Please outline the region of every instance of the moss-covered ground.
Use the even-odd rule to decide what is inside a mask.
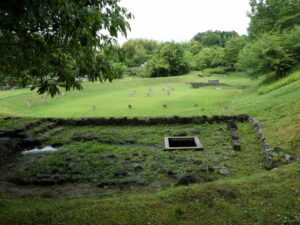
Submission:
[[[196,183],[212,182],[219,179],[248,176],[264,170],[259,146],[256,142],[255,135],[249,123],[238,123],[238,132],[242,147],[242,151],[233,151],[230,134],[225,124],[189,124],[185,125],[120,127],[115,126],[107,127],[100,126],[84,127],[64,127],[65,129],[50,138],[45,145],[63,145],[55,152],[32,155],[20,155],[8,165],[9,169],[2,172],[6,180],[2,183],[3,187],[1,194],[5,196],[23,196],[23,191],[17,185],[40,185],[44,190],[48,186],[70,183],[84,183],[98,188],[100,193],[125,189],[137,188],[141,191],[146,190],[154,190],[158,188],[175,186],[180,178],[190,173],[197,179]],[[164,151],[164,137],[175,136],[179,132],[184,132],[189,136],[197,136],[204,147],[203,151],[187,150]],[[10,181],[16,185],[17,191],[8,195],[6,191],[7,181]],[[70,193],[59,193],[55,192],[51,195],[70,196]],[[226,169],[230,174],[222,174],[220,171]],[[91,193],[94,194],[94,188]]]

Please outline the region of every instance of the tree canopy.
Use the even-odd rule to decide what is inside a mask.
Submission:
[[[158,49],[156,50],[154,55],[151,57],[146,66],[146,69],[150,77],[167,76],[172,76],[181,75],[186,73],[190,71],[189,65],[185,57],[184,50],[183,46],[181,44],[172,42],[167,42],[159,45]]]
[[[40,94],[47,92],[53,96],[59,92],[58,86],[63,86],[66,90],[82,88],[77,79],[86,76],[92,81],[99,80],[111,80],[119,75],[119,69],[115,69],[114,60],[118,54],[112,46],[118,34],[126,35],[126,31],[130,28],[127,20],[133,17],[125,8],[119,6],[119,0],[54,0],[50,1],[36,0],[11,0],[9,1],[1,1],[0,6],[0,74],[23,81],[29,77],[34,79],[35,84],[34,88],[37,87]]]
[[[289,31],[285,31],[282,33],[275,33],[273,34],[265,33],[262,37],[255,41],[247,44],[245,46],[241,51],[239,55],[239,60],[238,64],[239,68],[249,73],[250,76],[255,77],[269,73],[274,73],[277,78],[283,77],[295,66],[300,63],[300,26],[296,26],[295,28]]]
[[[225,53],[224,58],[225,56],[226,65],[232,70],[234,69],[236,64],[238,61],[238,57],[240,52],[243,48],[247,42],[247,38],[244,36],[240,36],[242,37],[237,37],[233,38],[226,42],[225,49],[224,48]]]
[[[282,77],[288,74],[293,68],[299,64],[300,60],[299,54],[300,50],[300,0],[250,0],[251,12],[248,14],[251,20],[248,30],[250,40],[240,52],[237,65],[241,69],[249,73],[251,77],[255,77],[270,73],[273,73],[276,78]]]
[[[251,10],[248,15],[251,19],[248,30],[249,35],[252,39],[261,37],[264,33],[274,31],[282,31],[286,29],[291,29],[296,25],[300,25],[300,0],[250,0]]]
[[[153,55],[155,50],[158,46],[158,45],[157,41],[152,40],[140,39],[131,39],[126,42],[122,45],[122,49],[124,53],[126,65],[130,67],[140,66],[140,65],[144,63]]]
[[[209,31],[197,33],[193,38],[192,40],[193,40],[197,41],[206,46],[217,46],[224,47],[226,42],[227,41],[232,38],[235,37],[239,36],[238,35],[235,31],[213,31],[209,30]]]

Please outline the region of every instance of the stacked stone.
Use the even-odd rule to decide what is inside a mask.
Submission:
[[[239,151],[241,150],[241,146],[239,141],[239,137],[236,131],[237,131],[237,127],[236,123],[232,120],[229,120],[227,123],[227,127],[229,131],[231,136],[231,140],[233,148],[235,151]]]
[[[257,137],[257,142],[261,147],[261,153],[263,157],[263,160],[265,168],[270,170],[279,166],[282,165],[291,163],[294,159],[294,157],[288,154],[284,153],[282,147],[277,146],[273,148],[270,146],[265,137],[263,133],[262,126],[259,122],[259,121],[253,118],[250,118],[249,120],[254,129],[256,137]]]
[[[142,118],[126,118],[128,117],[120,118],[85,118],[77,119],[47,118],[47,122],[54,122],[58,125],[65,126],[103,126],[107,125],[112,126],[136,126],[141,125],[145,126],[149,125],[170,124],[182,124],[195,123],[199,124],[212,123],[225,123],[231,120],[238,122],[248,122],[250,116],[246,115],[236,115],[232,116],[224,115],[213,115],[212,117],[208,117],[204,115],[205,116],[185,117],[180,117],[176,116],[170,117],[158,117],[146,119]]]

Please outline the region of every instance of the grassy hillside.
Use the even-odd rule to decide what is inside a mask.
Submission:
[[[290,150],[294,154],[300,157],[300,90],[299,92],[300,84],[299,75],[300,71],[297,71],[283,80],[274,81],[265,85],[261,80],[253,81],[256,83],[246,89],[238,96],[231,101],[232,107],[230,111],[233,113],[239,112],[249,114],[259,120],[264,126],[264,131],[269,141],[274,145],[281,145]],[[259,94],[259,90],[263,88],[267,88],[271,86],[273,90],[263,95]],[[280,85],[288,79],[292,80],[284,85]],[[297,75],[298,79],[290,79],[290,77],[295,78]]]
[[[69,92],[57,97],[56,99],[47,98],[46,102],[42,103],[36,93],[24,90],[8,91],[0,92],[0,114],[5,115],[11,115],[35,117],[112,117],[121,117],[125,116],[132,117],[136,116],[141,117],[155,116],[192,115],[206,114],[206,115],[226,113],[222,106],[230,103],[231,99],[242,91],[243,87],[253,84],[246,76],[235,74],[229,77],[219,76],[199,78],[199,72],[194,72],[184,76],[161,78],[129,78],[122,80],[117,80],[110,83],[91,83],[87,82],[83,83],[84,90]],[[191,82],[206,82],[210,79],[219,79],[220,82],[230,84],[219,89],[212,87],[193,89],[186,83]],[[33,107],[28,107],[27,102],[28,99],[32,99],[33,103]],[[171,88],[175,89],[167,96],[167,90]],[[162,107],[163,104],[168,104],[168,110]],[[132,106],[132,110],[127,109],[130,103]],[[96,106],[96,110],[92,110],[92,105]],[[132,97],[128,97],[132,93],[134,93]],[[197,103],[198,107],[193,106]],[[146,95],[150,92],[150,96]]]
[[[146,79],[138,78],[115,81],[111,84],[100,84],[84,83],[85,90],[81,92],[76,91],[60,96],[56,99],[47,99],[46,103],[42,104],[34,93],[24,90],[0,92],[0,111],[2,115],[67,117],[94,116],[168,116],[177,115],[182,116],[224,114],[228,115],[246,113],[256,118],[263,124],[266,137],[272,146],[281,145],[288,152],[299,158],[300,154],[300,79],[294,79],[300,71],[296,71],[284,80],[265,82],[261,80],[250,80],[245,75],[234,73],[229,76],[197,77],[198,71],[185,76],[168,78]],[[21,198],[16,199],[0,196],[0,224],[105,224],[110,225],[133,224],[173,224],[229,224],[300,224],[300,163],[297,159],[294,163],[270,171],[258,170],[241,177],[230,177],[226,179],[204,184],[197,184],[186,187],[176,187],[163,189],[155,193],[151,192],[132,192],[110,196],[69,199]],[[210,79],[218,79],[222,82],[231,85],[218,89],[214,87],[208,87],[196,89],[191,89],[185,82],[206,81]],[[175,89],[169,97],[162,89],[170,86]],[[28,107],[26,101],[29,98],[33,99],[33,107]],[[150,87],[153,91],[153,96],[146,96]],[[132,97],[127,96],[136,89],[136,95]],[[127,104],[132,104],[132,111],[127,108]],[[168,109],[163,109],[162,104],[168,104]],[[97,110],[91,110],[91,105],[96,105]],[[193,106],[198,103],[198,107]]]

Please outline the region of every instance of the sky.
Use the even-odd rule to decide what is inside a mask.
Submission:
[[[193,36],[199,32],[204,32],[208,30],[236,31],[240,34],[247,34],[247,28],[250,21],[246,14],[250,11],[249,0],[121,0],[120,5],[126,8],[130,12],[134,14],[135,19],[129,21],[131,27],[131,31],[128,31],[127,39],[134,39],[136,38],[151,39],[159,41],[173,41],[180,42],[189,41]],[[123,37],[118,39],[120,44],[125,42],[126,38]]]

